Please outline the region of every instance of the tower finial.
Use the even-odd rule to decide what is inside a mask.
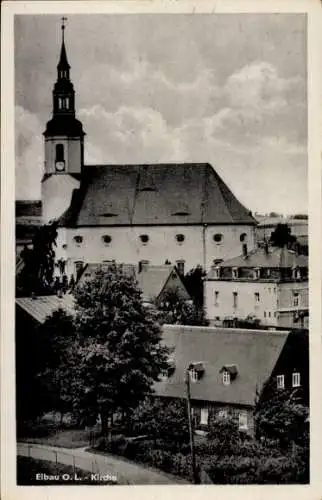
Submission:
[[[67,17],[63,16],[61,19],[62,23],[61,27],[62,31],[62,41],[64,41],[64,30],[65,30],[68,19]],[[66,21],[66,25],[65,23]]]

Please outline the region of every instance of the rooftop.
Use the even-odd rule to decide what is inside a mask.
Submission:
[[[210,164],[186,163],[179,164],[125,165],[96,165],[84,167],[80,188],[74,191],[70,208],[60,217],[60,225],[64,227],[142,225],[168,224],[177,225],[210,223],[217,224],[250,224],[255,225],[257,223],[250,213],[235,197]]]
[[[163,330],[163,343],[170,347],[174,347],[173,359],[175,363],[175,370],[172,376],[155,384],[155,390],[157,395],[169,397],[185,397],[185,372],[190,363],[194,361],[202,362],[204,366],[204,374],[198,382],[191,384],[191,399],[254,406],[256,392],[261,390],[263,385],[272,373],[290,332],[203,327],[192,327],[176,325],[164,325]],[[229,366],[236,367],[237,375],[230,385],[224,385],[222,379],[222,369]]]
[[[36,320],[40,323],[44,323],[47,317],[55,311],[61,307],[66,313],[73,315],[74,313],[74,297],[69,294],[65,294],[61,298],[56,295],[47,296],[27,297],[16,298],[16,304]]]
[[[303,268],[308,268],[308,257],[304,255],[298,255],[295,251],[285,248],[273,247],[269,247],[267,251],[265,248],[257,248],[247,253],[247,258],[243,255],[221,262],[217,267],[242,268],[267,268],[282,269],[298,267]],[[207,279],[215,278],[215,270],[211,269],[207,275]]]

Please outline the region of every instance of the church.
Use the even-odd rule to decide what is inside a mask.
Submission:
[[[85,264],[111,262],[139,265],[139,263],[158,265],[169,263],[175,265],[182,274],[200,264],[207,270],[223,260],[240,254],[244,243],[250,249],[255,246],[255,228],[257,223],[250,212],[236,198],[211,165],[207,163],[160,164],[84,165],[84,145],[85,133],[81,122],[76,118],[75,95],[64,39],[64,26],[62,26],[62,41],[59,61],[57,67],[57,80],[54,85],[52,118],[47,122],[44,134],[45,155],[44,172],[41,189],[42,195],[42,222],[58,221],[58,232],[56,259],[64,263],[64,269],[67,276],[75,275]]]

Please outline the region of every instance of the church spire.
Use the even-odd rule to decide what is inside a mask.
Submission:
[[[67,17],[63,17],[61,18],[62,22],[61,28],[62,32],[62,40],[60,56],[59,62],[57,66],[58,74],[58,80],[65,78],[69,80],[69,72],[70,66],[68,62],[65,45],[65,40],[64,36],[65,28],[66,28],[65,21],[67,21]]]

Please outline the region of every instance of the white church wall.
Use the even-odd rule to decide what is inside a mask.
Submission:
[[[253,228],[248,226],[209,226],[205,228],[201,226],[183,226],[166,226],[100,227],[86,227],[74,229],[68,229],[66,235],[66,255],[69,259],[68,268],[68,274],[74,274],[75,262],[81,261],[85,263],[97,263],[110,260],[118,262],[137,264],[142,260],[146,260],[155,265],[165,264],[166,259],[173,264],[181,260],[185,262],[185,273],[199,264],[209,269],[214,259],[235,257],[241,253],[242,247],[240,240],[240,234],[246,233],[250,242],[253,241]],[[222,234],[222,240],[220,244],[214,243],[213,234]],[[139,237],[146,234],[150,239],[143,243]],[[177,235],[184,235],[184,242],[178,241]],[[106,244],[103,239],[106,235],[112,240]],[[82,238],[81,243],[74,240],[77,236]],[[204,250],[204,241],[206,246]]]

